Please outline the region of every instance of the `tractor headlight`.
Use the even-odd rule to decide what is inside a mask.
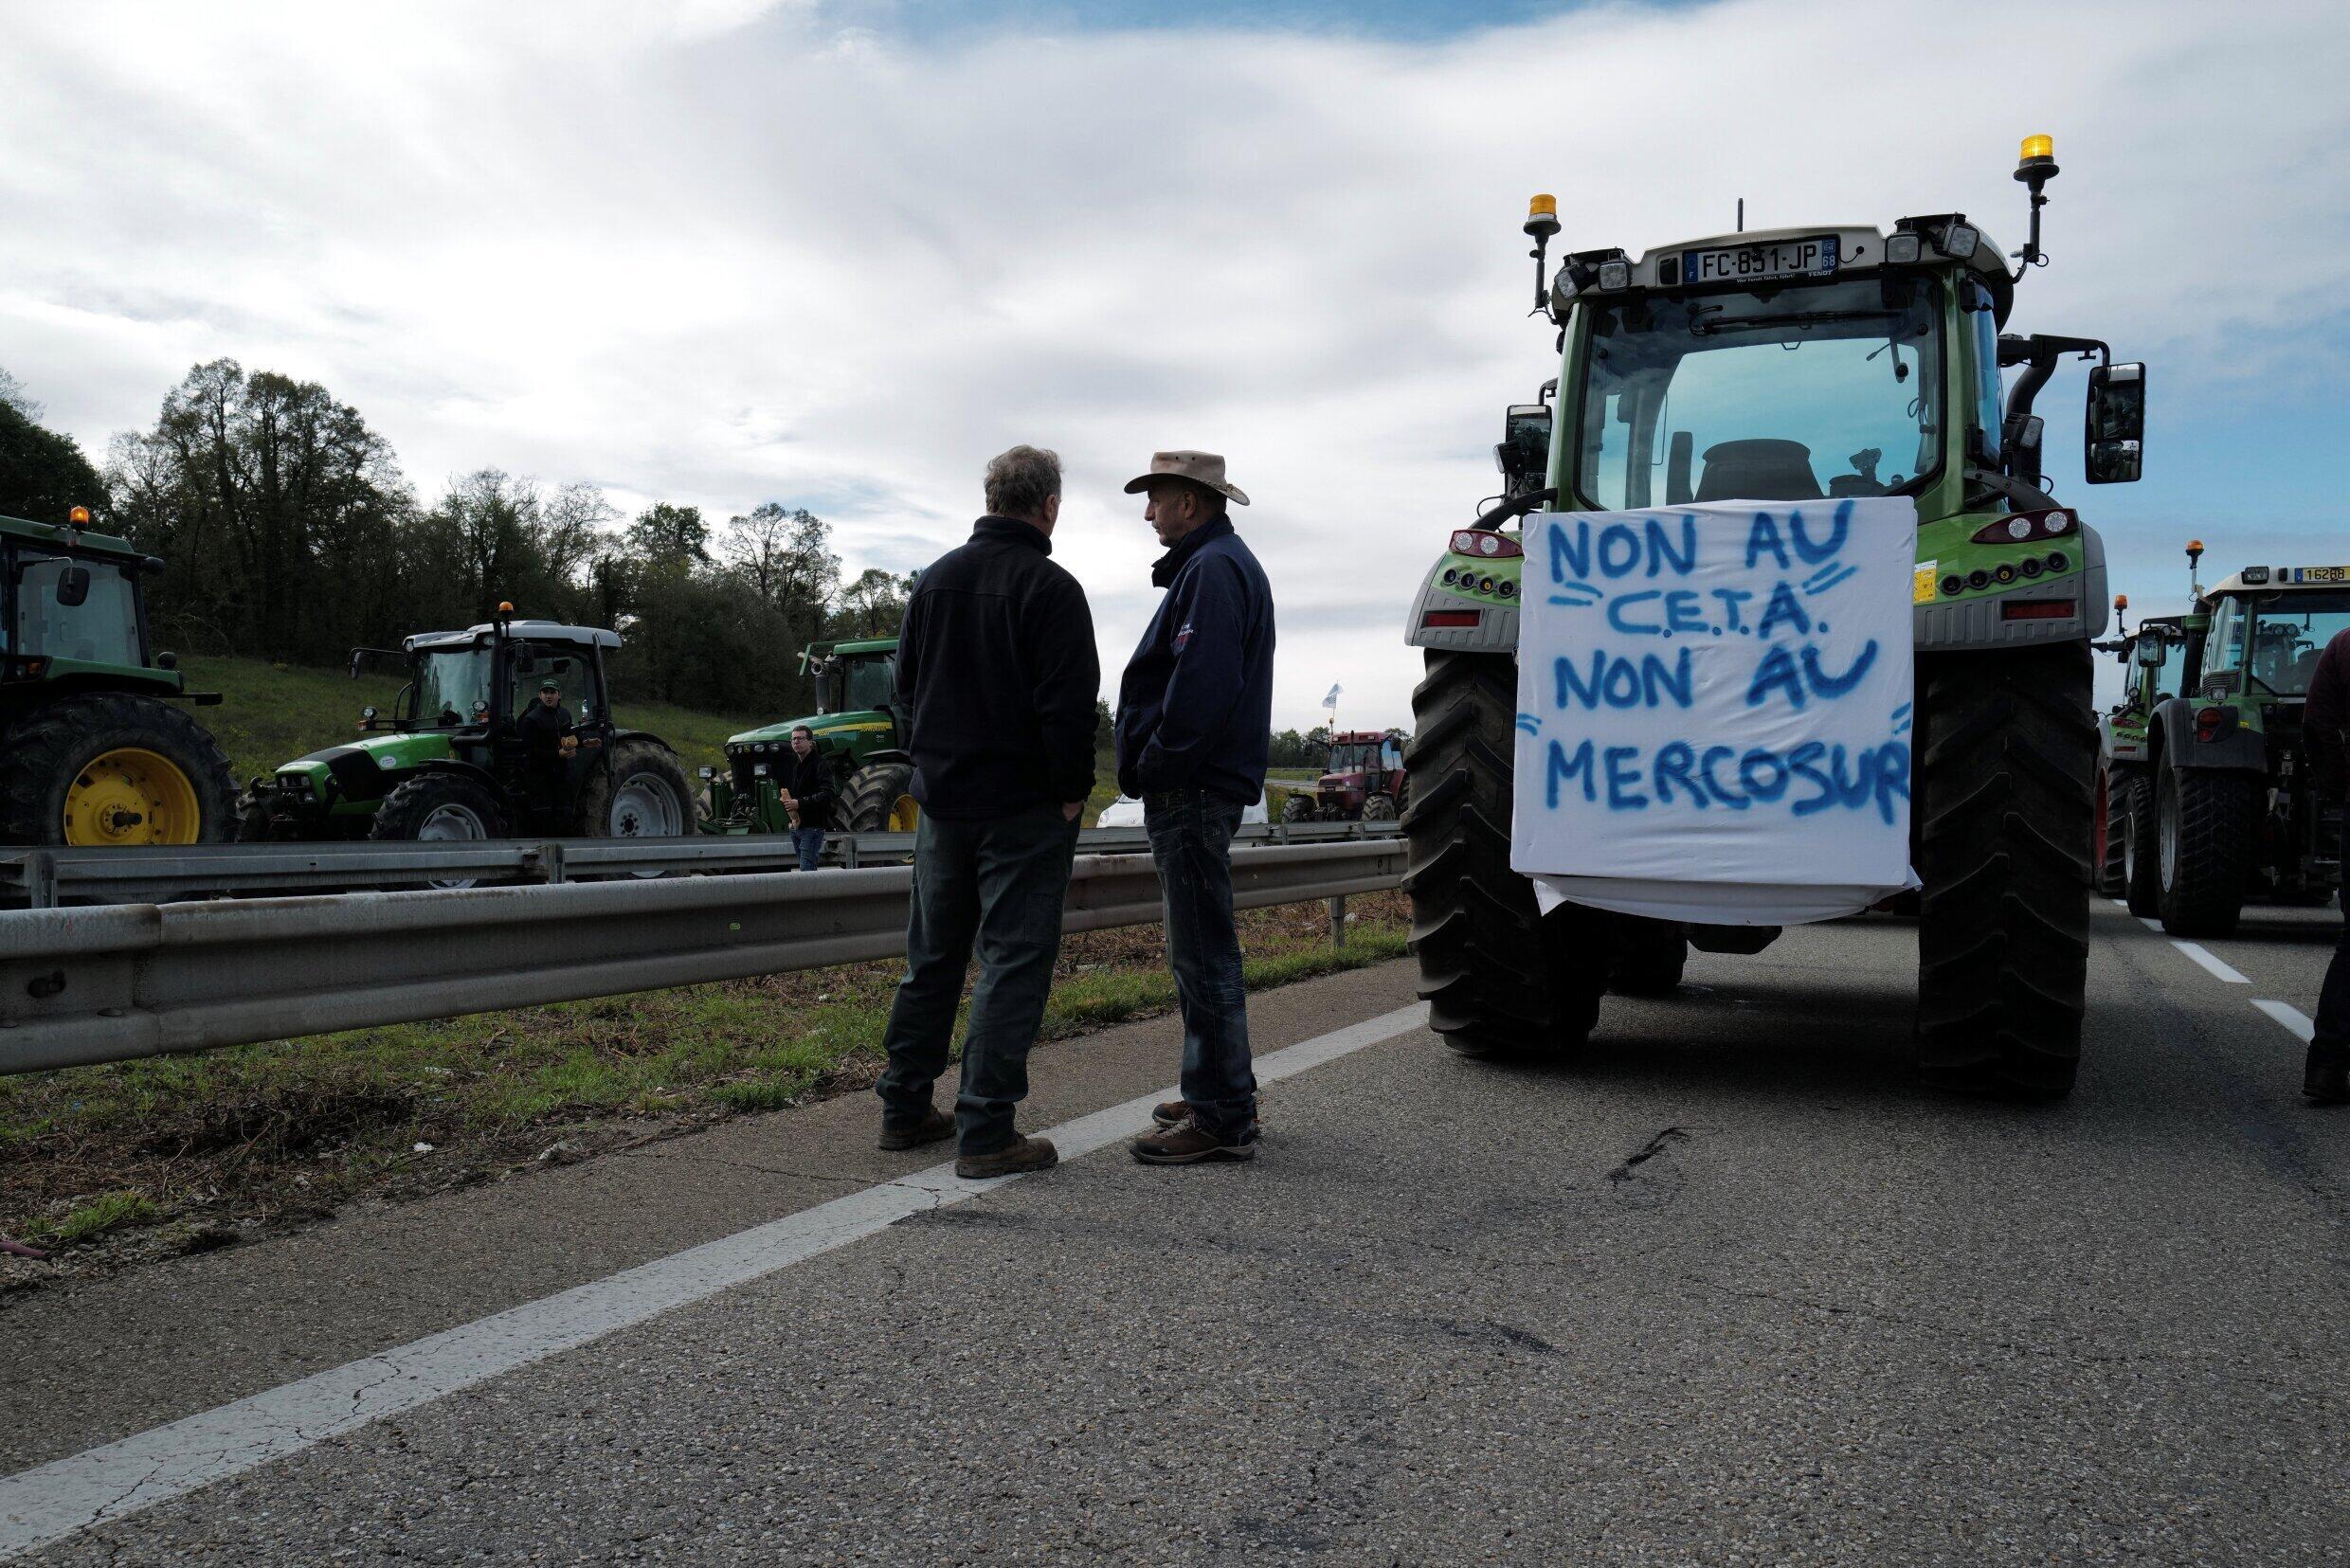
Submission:
[[[1885,259],[1889,264],[1905,265],[1914,263],[1920,260],[1921,243],[1918,234],[1904,232],[1889,237],[1885,243]]]
[[[768,765],[764,763],[754,765],[753,770],[754,778],[765,778],[768,776],[769,769]]]
[[[703,766],[698,770],[698,776],[706,782],[714,780],[717,770],[712,766]]]
[[[399,766],[397,756],[388,751],[381,751],[374,754],[374,760],[379,768],[385,770],[392,770]]]
[[[1944,229],[1940,239],[1938,248],[1953,259],[1963,261],[1971,260],[1978,246],[1979,233],[1972,225],[1953,223]]]
[[[1598,287],[1604,291],[1618,291],[1627,289],[1630,285],[1630,268],[1628,261],[1602,261],[1598,270]]]

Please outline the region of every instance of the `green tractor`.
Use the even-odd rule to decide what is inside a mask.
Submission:
[[[0,516],[0,840],[12,845],[120,846],[190,844],[224,840],[233,832],[235,788],[228,760],[211,735],[177,704],[216,705],[219,694],[189,693],[173,654],[152,652],[141,581],[163,565],[118,537],[86,532],[89,511],[77,505],[62,526]]]
[[[1776,928],[1636,920],[1566,902],[1544,914],[1531,881],[1510,867],[1519,604],[1527,587],[1522,517],[1540,511],[1638,510],[1721,499],[1784,502],[1904,495],[1916,503],[1913,864],[1921,877],[1918,1056],[1929,1081],[1970,1090],[2052,1097],[2069,1091],[2077,1071],[2088,949],[2097,758],[2089,645],[2107,617],[2103,543],[2042,488],[2039,393],[2066,356],[2091,357],[2085,459],[2090,484],[2139,478],[2145,374],[2093,339],[2003,335],[2018,281],[2038,261],[2042,188],[2056,168],[2046,138],[2034,137],[2016,174],[2032,191],[2032,236],[2013,271],[1979,227],[1958,213],[1901,219],[1891,229],[1830,225],[1708,237],[1632,256],[1617,248],[1570,254],[1546,287],[1546,243],[1560,226],[1552,199],[1537,197],[1525,227],[1535,243],[1537,309],[1560,333],[1561,372],[1538,403],[1511,406],[1497,455],[1506,492],[1430,568],[1407,622],[1407,641],[1425,650],[1404,811],[1415,952],[1433,1029],[1466,1054],[1565,1052],[1585,1041],[1608,990],[1639,994],[1677,984],[1687,950],[1756,952]],[[2022,370],[2003,401],[2001,369]]]
[[[2329,639],[2350,626],[2350,566],[2249,566],[2209,589],[2196,589],[2196,615],[2183,618],[2176,650],[2166,641],[2159,698],[2147,707],[2144,758],[2114,797],[2127,800],[2124,833],[2135,861],[2127,885],[2132,911],[2160,918],[2164,929],[2178,936],[2225,936],[2236,928],[2245,899],[2255,895],[2288,903],[2323,903],[2341,887],[2340,804],[2322,798],[2304,726],[2308,683]],[[2156,657],[2142,637],[2133,656],[2151,668]],[[2189,547],[2191,566],[2202,551],[2199,544]]]
[[[364,707],[359,738],[308,754],[249,783],[239,833],[247,841],[370,838],[388,841],[490,839],[523,835],[565,837],[673,837],[692,832],[692,791],[685,766],[667,744],[648,733],[616,728],[612,718],[603,655],[622,642],[611,630],[511,619],[511,605],[500,604],[497,620],[466,630],[410,635],[398,650],[354,649],[350,667],[354,678],[371,657],[404,659],[408,677],[389,718]],[[551,680],[571,722],[556,758],[535,763],[515,721]]]
[[[2128,900],[2133,912],[2152,916],[2157,909],[2157,863],[2151,840],[2153,771],[2150,740],[2155,711],[2185,690],[2189,658],[2199,656],[2200,634],[2208,619],[2199,615],[2144,616],[2136,630],[2093,645],[2097,651],[2112,654],[2123,667],[2126,683],[2121,700],[2099,719],[2102,773],[2097,800],[2105,844],[2098,891]],[[2116,616],[2127,609],[2126,597],[2115,596]]]
[[[781,833],[791,825],[778,796],[791,758],[790,734],[803,724],[813,730],[817,747],[832,758],[841,784],[831,828],[843,832],[911,831],[919,823],[919,808],[912,794],[913,762],[905,748],[909,718],[895,693],[897,641],[896,638],[813,642],[803,653],[801,669],[816,677],[818,712],[733,735],[725,743],[726,769],[706,767],[702,831],[714,834]]]

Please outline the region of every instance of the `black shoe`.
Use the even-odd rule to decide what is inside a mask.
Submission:
[[[952,1136],[956,1126],[954,1116],[932,1108],[917,1123],[902,1123],[884,1115],[877,1147],[885,1151],[906,1150],[938,1142]]]
[[[1058,1154],[1054,1144],[1047,1139],[1020,1135],[1009,1146],[983,1155],[966,1155],[958,1157],[955,1166],[956,1176],[967,1180],[983,1180],[1050,1168],[1058,1163]]]
[[[1174,1128],[1139,1138],[1130,1147],[1136,1162],[1153,1164],[1178,1164],[1220,1161],[1236,1162],[1255,1159],[1259,1132],[1254,1122],[1230,1133],[1209,1132],[1194,1119],[1187,1119]]]
[[[2335,1051],[2322,1052],[2313,1046],[2307,1057],[2303,1090],[2305,1096],[2316,1103],[2336,1104],[2350,1102],[2350,1055]]]

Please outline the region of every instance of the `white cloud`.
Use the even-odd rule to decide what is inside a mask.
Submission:
[[[2064,168],[2048,218],[2055,266],[2027,281],[2019,325],[2108,336],[2178,391],[2254,400],[2315,370],[2312,327],[2340,321],[2350,267],[2345,33],[2330,5],[1985,4],[1956,19],[1945,6],[1746,0],[1658,13],[1609,8],[1432,46],[1246,32],[962,36],[944,43],[837,27],[812,5],[708,0],[695,6],[24,8],[1,65],[0,358],[88,448],[146,421],[190,363],[222,354],[320,380],[369,414],[422,489],[483,463],[737,512],[768,497],[810,503],[838,521],[852,565],[913,566],[961,535],[986,456],[1020,439],[1057,445],[1073,467],[1061,552],[1093,588],[1112,679],[1147,608],[1150,539],[1119,484],[1163,444],[1220,448],[1256,501],[1241,523],[1274,572],[1285,614],[1278,719],[1310,724],[1331,678],[1347,679],[1351,717],[1404,723],[1418,659],[1399,638],[1406,600],[1447,530],[1491,488],[1500,409],[1555,371],[1516,225],[1529,190],[1559,193],[1568,246],[1647,246],[1726,228],[1742,194],[1753,225],[1965,208],[2010,247],[2020,242],[2022,193],[2007,177],[2017,135],[2052,131]],[[2169,516],[2151,494],[2094,493],[2092,518]]]

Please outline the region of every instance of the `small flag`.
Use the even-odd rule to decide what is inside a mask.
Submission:
[[[1334,683],[1323,700],[1321,705],[1327,709],[1334,712],[1343,690],[1341,685]]]

